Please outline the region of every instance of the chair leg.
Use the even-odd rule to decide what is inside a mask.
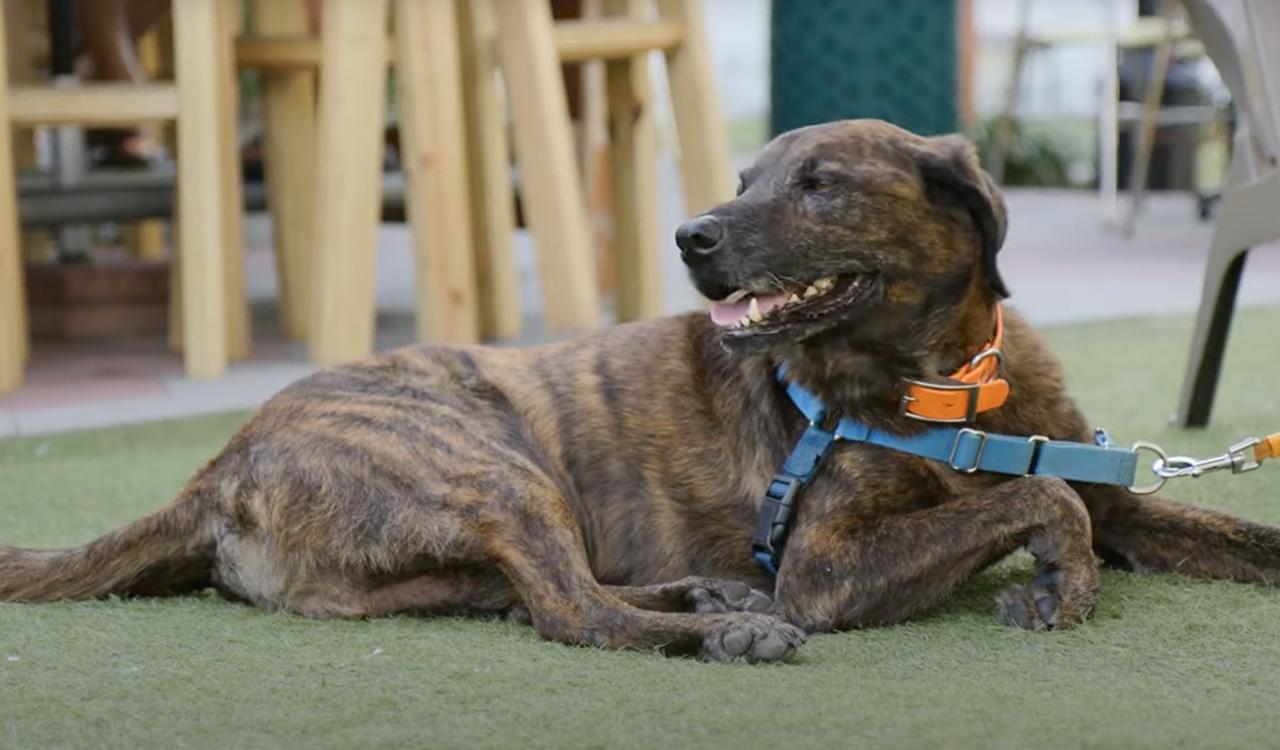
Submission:
[[[308,331],[312,360],[320,364],[332,364],[364,357],[372,351],[375,320],[374,270],[381,195],[381,171],[386,85],[387,3],[383,0],[324,0],[322,12],[322,44],[316,151],[311,316]]]
[[[219,189],[222,195],[223,246],[222,253],[226,301],[228,359],[235,361],[248,357],[250,343],[248,305],[244,272],[243,193],[238,132],[238,99],[237,70],[234,57],[234,41],[239,32],[240,0],[219,0],[217,36],[218,92],[221,148],[219,163]]]
[[[1248,252],[1247,248],[1234,253],[1219,255],[1211,259],[1210,266],[1206,271],[1205,285],[1193,335],[1193,341],[1178,411],[1177,424],[1183,427],[1205,427],[1208,423],[1215,396],[1239,285]]]
[[[260,81],[264,124],[264,161],[278,277],[282,326],[288,337],[305,338],[309,311],[309,270],[314,194],[316,104],[315,97],[316,75],[312,70],[263,71]],[[303,0],[256,0],[253,4],[255,32],[262,35],[307,35],[309,28],[306,6]]]
[[[680,23],[686,31],[682,43],[666,53],[668,77],[680,149],[680,168],[687,214],[695,215],[732,198],[735,191],[735,179],[729,155],[726,124],[714,77],[701,3],[690,0],[658,0],[659,15],[664,19]]]
[[[178,247],[181,254],[184,359],[189,378],[211,378],[224,374],[228,359],[226,275],[222,253],[226,245],[221,173],[224,145],[219,103],[221,38],[211,31],[219,29],[219,7],[207,0],[173,0],[175,67],[179,101],[178,128]]]
[[[412,230],[417,269],[417,323],[420,339],[435,343],[475,343],[479,336],[467,170],[456,8],[453,0],[396,0],[395,14],[401,145],[401,159],[407,178],[406,211]]]
[[[1238,287],[1248,249],[1280,237],[1280,215],[1274,208],[1280,204],[1280,172],[1275,172],[1253,183],[1228,189],[1224,196],[1208,260],[1201,300],[1176,421],[1181,426],[1206,426],[1209,417]],[[1246,172],[1240,159],[1248,157],[1246,153],[1238,149],[1231,168],[1234,183]]]
[[[496,21],[491,0],[457,0],[463,83],[463,102],[466,120],[466,139],[476,281],[482,338],[515,338],[520,335],[522,322],[516,270],[513,258],[512,239],[515,224],[513,191],[511,187],[510,158],[505,129],[505,115],[497,88]]]
[[[647,53],[607,62],[605,71],[610,142],[614,237],[616,308],[619,322],[658,316],[662,310],[661,272],[657,228],[659,224],[657,201],[656,144]],[[645,18],[646,6],[644,0],[607,0],[606,15]]]
[[[586,331],[599,325],[599,307],[584,195],[576,167],[566,95],[555,45],[549,3],[524,0],[497,0],[498,50],[514,123],[516,154],[521,168],[521,188],[528,221],[536,240],[547,327],[562,331]]]
[[[27,328],[23,268],[20,245],[11,131],[9,124],[7,60],[0,53],[0,393],[15,390],[22,384],[26,353]],[[0,43],[5,39],[4,7],[0,6]]]
[[[1173,44],[1172,15],[1174,3],[1164,3],[1164,19],[1166,26],[1163,35],[1156,48],[1144,95],[1142,116],[1130,179],[1130,206],[1121,223],[1121,233],[1125,236],[1132,236],[1135,230],[1137,216],[1143,207],[1151,157],[1153,152],[1160,104],[1165,88],[1165,81],[1172,58]]]

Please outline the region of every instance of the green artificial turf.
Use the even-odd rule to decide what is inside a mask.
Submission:
[[[727,666],[641,653],[608,652],[541,642],[527,626],[491,620],[393,618],[366,622],[316,622],[221,601],[215,597],[34,605],[0,605],[0,747],[452,746],[457,747],[928,747],[1273,746],[1280,731],[1280,591],[1234,584],[1106,571],[1096,617],[1068,632],[1028,633],[997,624],[991,600],[998,589],[1028,577],[1030,559],[1022,554],[981,575],[939,612],[900,627],[813,637],[793,665]],[[1246,310],[1235,324],[1213,428],[1199,433],[1167,428],[1190,335],[1188,319],[1122,321],[1054,329],[1048,335],[1067,363],[1070,386],[1094,421],[1109,427],[1118,442],[1144,437],[1193,455],[1216,453],[1238,437],[1280,429],[1276,310]],[[76,544],[166,503],[193,469],[212,455],[246,415],[230,415],[0,443],[0,541],[28,545]],[[1280,465],[1249,474],[1182,481],[1171,494],[1280,524]]]

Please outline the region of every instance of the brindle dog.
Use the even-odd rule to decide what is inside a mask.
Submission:
[[[77,549],[44,552],[0,547],[0,601],[182,593],[208,587],[262,607],[322,618],[465,611],[525,613],[541,636],[563,642],[700,653],[715,660],[787,660],[809,633],[897,622],[932,608],[975,572],[1022,547],[1035,556],[1037,574],[999,597],[1000,617],[1023,628],[1044,629],[1077,624],[1092,611],[1098,592],[1098,557],[1131,568],[1266,583],[1280,578],[1280,529],[1105,486],[1072,485],[1054,478],[961,474],[942,464],[870,445],[840,443],[802,498],[776,581],[758,570],[749,547],[765,487],[806,424],[774,379],[778,363],[838,411],[903,434],[926,427],[898,413],[904,378],[941,381],[993,335],[993,305],[1007,294],[994,262],[1006,229],[1002,200],[963,138],[919,138],[882,122],[848,120],[780,135],[744,174],[738,197],[685,224],[676,237],[697,289],[713,300],[796,292],[799,301],[769,309],[748,325],[717,326],[703,313],[615,327],[592,337],[530,349],[412,347],[308,376],[270,400],[165,509]],[[1008,403],[976,420],[985,431],[1089,441],[1088,425],[1066,394],[1056,359],[1020,317],[1008,312],[1004,345]]]

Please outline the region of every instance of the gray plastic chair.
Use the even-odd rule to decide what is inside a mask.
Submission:
[[[1182,0],[1191,22],[1231,93],[1238,114],[1232,158],[1205,274],[1202,295],[1176,420],[1180,426],[1199,427],[1208,424],[1242,271],[1250,248],[1280,237],[1280,24],[1280,0]]]

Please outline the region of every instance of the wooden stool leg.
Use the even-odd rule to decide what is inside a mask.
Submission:
[[[510,160],[505,129],[505,115],[497,88],[496,23],[491,0],[457,0],[460,32],[468,172],[481,338],[515,338],[520,335],[522,322],[516,270],[512,249],[512,235],[515,225],[513,192],[511,187]]]
[[[598,326],[599,309],[584,197],[577,171],[566,99],[554,37],[549,3],[526,0],[496,0],[499,54],[514,122],[516,152],[521,170],[521,186],[528,222],[536,239],[546,320],[549,328],[564,331],[583,331]]]
[[[665,20],[681,23],[685,30],[683,42],[666,54],[668,75],[680,149],[680,165],[686,209],[688,215],[695,215],[734,197],[735,179],[729,155],[726,124],[712,70],[701,3],[690,0],[658,0],[659,15]]]
[[[372,351],[375,320],[374,270],[381,191],[381,168],[386,86],[386,0],[325,0],[323,5],[320,80],[316,153],[316,190],[311,318],[308,329],[312,360],[329,365],[366,356]]]
[[[125,242],[136,258],[143,261],[156,262],[162,261],[166,257],[165,226],[164,221],[157,219],[146,219],[130,223],[125,228]]]
[[[614,252],[616,260],[616,303],[618,320],[625,321],[657,316],[662,309],[660,258],[659,254],[656,161],[656,139],[653,118],[647,54],[640,54],[626,59],[608,61],[606,71],[614,228]],[[606,15],[645,18],[645,0],[607,0]]]
[[[264,162],[278,276],[282,325],[287,336],[305,338],[309,308],[309,268],[314,196],[316,107],[315,96],[316,76],[312,70],[275,70],[262,72],[260,83],[264,124]],[[256,0],[253,4],[255,32],[265,36],[304,36],[310,30],[304,0]]]
[[[178,127],[178,246],[181,256],[184,355],[188,377],[212,378],[224,374],[228,358],[226,277],[223,258],[225,225],[220,173],[223,159],[224,144],[219,112],[220,56],[221,37],[213,31],[219,29],[219,7],[208,0],[174,0],[175,70],[179,102]]]
[[[473,259],[471,220],[459,60],[458,29],[454,0],[396,0],[395,10],[398,99],[400,119],[401,159],[407,178],[406,207],[412,230],[416,256],[417,322],[420,339],[435,343],[472,343],[478,340],[478,316]]]
[[[127,225],[125,229],[126,240],[135,257],[142,261],[159,262],[167,258],[166,223],[159,219],[144,219]],[[163,29],[158,27],[152,29],[136,42],[137,60],[149,79],[163,75],[166,57],[161,39],[164,35]],[[139,133],[152,144],[159,144],[163,139],[167,123],[152,122],[139,125]]]
[[[220,3],[218,9],[218,87],[221,147],[219,166],[219,188],[222,194],[223,247],[222,254],[225,279],[228,349],[228,357],[232,360],[244,359],[249,354],[250,340],[248,306],[244,273],[243,193],[238,132],[238,99],[237,70],[234,58],[234,41],[239,32],[240,0],[216,0]]]
[[[9,124],[7,59],[0,53],[0,393],[17,389],[22,383],[26,352],[26,327],[25,296],[16,197],[11,130]],[[4,7],[0,6],[0,43],[5,39]]]
[[[167,345],[170,351],[181,354],[184,349],[184,298],[182,292],[182,252],[174,252],[171,257],[169,272],[169,292],[167,330]],[[175,221],[174,232],[175,237],[180,236],[179,225]]]

